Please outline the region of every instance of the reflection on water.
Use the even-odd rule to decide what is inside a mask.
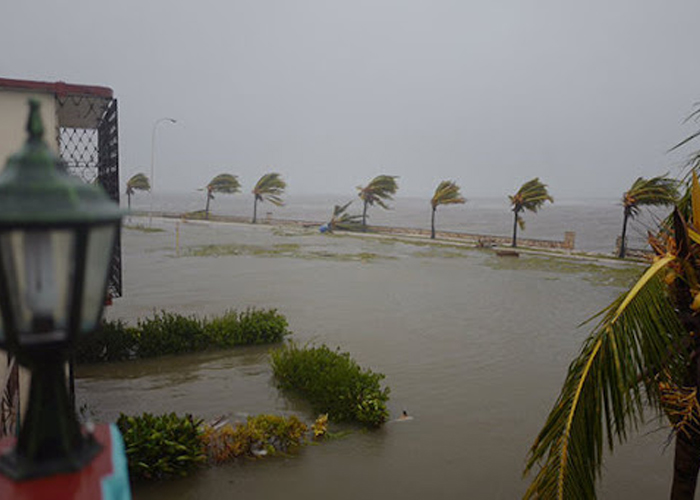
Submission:
[[[136,487],[135,498],[179,500],[238,496],[242,498],[427,498],[518,498],[527,486],[521,477],[525,455],[556,397],[568,365],[587,332],[575,327],[610,302],[621,289],[592,283],[605,282],[606,271],[588,265],[561,267],[557,261],[502,263],[486,252],[457,250],[459,257],[414,254],[431,248],[359,238],[327,237],[313,233],[283,235],[264,227],[186,224],[180,227],[182,247],[231,244],[268,246],[285,243],[347,253],[373,253],[395,257],[364,262],[254,256],[174,257],[174,222],[157,222],[167,230],[162,233],[124,232],[126,297],[117,300],[107,314],[132,321],[162,308],[183,313],[220,314],[231,307],[276,307],[288,317],[296,340],[323,342],[350,352],[360,364],[386,374],[391,391],[390,409],[395,419],[405,408],[415,420],[370,432],[355,432],[343,439],[305,448],[298,457],[231,464],[206,470],[190,478]],[[78,394],[101,418],[112,419],[120,412],[189,412],[208,419],[225,413],[235,418],[265,412],[295,414],[309,422],[315,417],[306,406],[279,393],[273,384],[265,346],[230,351],[79,368]],[[666,496],[671,456],[661,453],[665,439],[662,433],[637,437],[606,463],[602,498]]]

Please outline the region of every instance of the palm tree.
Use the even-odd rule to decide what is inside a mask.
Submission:
[[[442,181],[438,186],[431,200],[432,213],[431,218],[431,239],[435,239],[435,215],[437,207],[441,205],[456,204],[464,204],[467,200],[461,196],[459,186],[453,181]]]
[[[530,450],[525,471],[529,473],[539,465],[539,469],[524,498],[564,499],[573,498],[595,498],[595,482],[600,477],[605,444],[612,451],[616,443],[625,441],[629,432],[641,423],[649,406],[666,414],[675,434],[674,474],[671,498],[677,500],[694,498],[700,461],[700,405],[697,394],[700,382],[700,337],[693,332],[700,332],[700,262],[696,258],[700,251],[700,186],[694,171],[688,195],[688,223],[678,206],[657,236],[650,235],[650,243],[657,256],[638,281],[601,313],[602,319],[584,343],[580,353],[571,363],[560,394],[543,427]]]
[[[367,227],[366,222],[368,206],[372,206],[376,204],[385,209],[389,209],[389,206],[384,202],[393,200],[393,196],[396,192],[398,188],[396,180],[398,176],[381,175],[377,176],[365,187],[359,186],[357,188],[359,192],[358,195],[363,201],[362,228],[366,233]]]
[[[282,179],[279,173],[267,173],[260,178],[252,191],[254,195],[254,211],[252,223],[257,223],[257,203],[259,202],[268,201],[276,206],[283,206],[284,203],[281,197],[286,187],[286,183]]]
[[[145,174],[141,173],[137,173],[130,178],[127,182],[126,187],[126,192],[128,203],[129,210],[131,206],[131,197],[137,190],[144,191],[150,191],[150,183],[148,178]]]
[[[210,201],[214,199],[214,192],[220,193],[233,194],[240,191],[240,185],[237,176],[225,173],[223,173],[214,177],[205,188],[206,192],[206,197],[205,218],[208,219],[209,215]]]
[[[623,225],[618,258],[624,258],[626,253],[626,233],[628,220],[634,218],[639,214],[641,206],[656,206],[673,205],[676,201],[678,197],[678,182],[663,175],[649,179],[645,179],[639,176],[628,191],[624,193],[622,200],[623,206]]]
[[[331,232],[337,229],[355,231],[360,225],[360,218],[363,217],[359,214],[350,214],[346,212],[347,208],[353,203],[351,201],[343,205],[335,205],[334,208],[332,217],[328,225],[328,227]]]
[[[544,205],[546,201],[553,203],[553,199],[548,193],[546,185],[540,182],[537,177],[523,184],[515,195],[509,195],[511,205],[514,216],[512,247],[517,247],[517,229],[519,225],[524,231],[525,225],[524,221],[519,214],[525,210],[535,212]]]

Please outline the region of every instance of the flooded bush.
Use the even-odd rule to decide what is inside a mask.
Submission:
[[[138,333],[137,329],[128,327],[122,320],[115,321],[103,321],[100,330],[88,336],[79,339],[76,346],[76,360],[80,363],[90,363],[120,361],[127,360],[133,358],[138,340]]]
[[[222,463],[238,458],[259,458],[293,451],[307,442],[308,426],[295,416],[286,417],[273,415],[261,415],[249,417],[245,423],[227,424],[219,426],[206,425],[191,415],[179,416],[174,413],[159,415],[145,413],[140,416],[131,416],[120,414],[117,424],[124,439],[130,477],[134,480],[155,480],[175,476],[186,476],[200,465],[208,462],[212,464]]]
[[[179,416],[174,413],[159,415],[145,414],[136,417],[120,414],[117,425],[124,439],[130,478],[134,480],[151,479],[160,479],[172,476],[186,476],[199,465],[206,461],[206,453],[201,438],[201,420],[195,420],[191,415]]]
[[[153,318],[139,320],[137,328],[138,332],[138,344],[137,353],[139,358],[153,357],[165,354],[178,354],[203,350],[209,347],[210,342],[204,331],[204,322],[194,316],[183,316],[175,313],[161,312],[155,314]]]
[[[273,343],[282,341],[290,333],[285,316],[272,309],[268,310],[248,309],[242,312],[230,311],[219,317],[201,319],[195,316],[185,316],[175,313],[163,312],[157,313],[151,318],[139,320],[136,327],[130,327],[120,320],[114,321],[104,321],[100,330],[79,340],[76,351],[76,362],[81,363],[93,363],[153,357],[170,354],[178,354],[213,349],[229,348],[234,346]]]
[[[216,428],[209,426],[205,426],[202,437],[210,461],[214,463],[220,463],[241,457],[259,457],[290,452],[304,444],[308,427],[295,416],[285,417],[273,415],[260,415],[253,417],[249,417],[245,423],[227,424]]]
[[[380,382],[386,377],[369,369],[363,369],[346,353],[331,349],[324,345],[300,347],[292,342],[271,352],[271,361],[275,377],[280,387],[297,393],[309,401],[315,411],[328,414],[329,418],[336,421],[355,421],[368,426],[379,426],[387,421],[388,415],[386,404],[389,397],[389,388],[381,388]]]

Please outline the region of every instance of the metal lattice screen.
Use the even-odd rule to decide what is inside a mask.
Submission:
[[[59,127],[57,140],[61,159],[69,172],[87,182],[100,184],[115,202],[119,204],[118,118],[116,99],[87,96],[56,96],[57,112]],[[117,236],[108,289],[111,297],[120,297],[122,293],[122,269],[120,236]]]

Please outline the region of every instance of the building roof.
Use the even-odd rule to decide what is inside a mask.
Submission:
[[[30,91],[50,93],[60,96],[86,96],[109,98],[113,98],[113,90],[109,87],[69,84],[61,81],[55,82],[47,82],[4,78],[0,78],[0,89],[6,89]]]

